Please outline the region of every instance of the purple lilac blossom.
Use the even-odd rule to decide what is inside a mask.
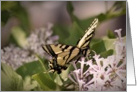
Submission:
[[[118,36],[115,42],[114,41],[115,49],[116,54],[106,57],[108,58],[103,58],[98,54],[96,54],[95,50],[94,53],[93,59],[90,59],[86,60],[85,57],[82,57],[80,61],[77,62],[80,63],[80,68],[77,67],[77,64],[73,63],[75,70],[70,73],[69,75],[69,79],[74,83],[77,88],[77,90],[84,91],[121,91],[126,90],[126,49],[124,40],[121,36],[121,29],[118,30],[115,30]],[[88,69],[84,71],[84,69],[87,65],[88,67]],[[96,63],[92,62],[95,61]]]
[[[51,29],[53,25],[52,24],[48,24],[47,27],[38,29],[32,32],[28,38],[27,37],[28,45],[24,47],[26,48],[21,48],[14,45],[15,44],[10,44],[9,46],[5,47],[2,49],[1,50],[1,61],[5,63],[6,63],[11,66],[15,69],[16,69],[25,63],[38,60],[35,56],[35,54],[37,54],[41,57],[45,58],[49,58],[51,57],[47,55],[42,48],[42,45],[45,44],[53,44],[57,43],[57,41],[59,37],[55,35],[55,36],[52,35],[53,31]]]

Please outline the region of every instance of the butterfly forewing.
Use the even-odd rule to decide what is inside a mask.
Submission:
[[[65,51],[68,51],[74,47],[72,46],[60,44],[54,44],[56,45],[52,44],[50,45],[44,45],[43,48],[49,55],[54,56],[57,54],[61,53]]]
[[[94,20],[90,26],[85,32],[84,36],[78,41],[77,46],[79,48],[83,49],[88,47],[90,42],[90,41],[94,35],[95,29],[96,28],[98,23],[98,19],[94,19]]]

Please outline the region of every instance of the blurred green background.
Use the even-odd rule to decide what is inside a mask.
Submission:
[[[1,4],[1,14],[2,14],[1,18],[1,22],[2,30],[1,28],[2,38],[2,47],[8,45],[9,42],[16,42],[16,40],[13,34],[12,33],[14,27],[19,27],[22,32],[23,30],[23,32],[26,38],[30,34],[30,30],[31,31],[37,28],[43,27],[47,25],[47,23],[53,23],[54,25],[53,29],[54,33],[60,36],[59,42],[66,44],[74,45],[73,44],[75,43],[68,43],[67,44],[68,40],[64,41],[61,40],[68,39],[68,35],[69,37],[68,31],[76,31],[73,33],[77,33],[78,29],[73,25],[78,25],[83,33],[90,24],[95,17],[99,18],[100,24],[97,29],[96,33],[95,38],[100,38],[106,35],[108,30],[112,31],[116,29],[122,28],[123,29],[122,33],[123,37],[126,33],[126,2],[121,1],[117,2],[113,1],[91,1],[93,2],[87,1],[74,1],[72,2],[72,6],[63,1],[64,2],[50,1],[19,1],[2,1]],[[75,30],[69,30],[70,26],[74,26],[76,28],[72,28]],[[76,42],[81,35],[77,34],[77,40],[74,39]]]

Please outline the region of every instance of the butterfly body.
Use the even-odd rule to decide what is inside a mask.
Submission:
[[[84,36],[78,41],[77,46],[73,46],[60,44],[54,44],[46,45],[42,46],[46,53],[48,53],[51,57],[52,55],[52,59],[49,62],[50,71],[54,71],[53,72],[57,71],[58,74],[60,74],[62,70],[66,70],[70,62],[74,61],[74,60],[78,61],[82,55],[83,56],[86,57],[90,51],[89,48],[90,41],[92,38],[94,34],[94,32],[98,22],[98,19],[95,19],[90,26],[85,32]]]

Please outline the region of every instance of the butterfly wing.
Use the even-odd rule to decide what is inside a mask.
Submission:
[[[90,42],[90,41],[94,35],[95,29],[96,28],[98,23],[98,19],[94,19],[94,20],[91,24],[89,28],[86,30],[84,35],[77,43],[77,47],[83,49],[88,47]]]
[[[54,44],[56,45],[52,44],[49,44],[51,45],[46,45],[42,46],[45,51],[50,55],[54,57],[58,54],[64,52],[64,51],[68,51],[72,49],[73,48],[75,47],[67,45],[59,44]]]
[[[78,59],[81,54],[81,52],[79,48],[73,47],[68,51],[65,51],[61,53],[60,52],[57,56],[57,64],[61,66],[65,66],[63,65],[67,64],[72,61]]]

